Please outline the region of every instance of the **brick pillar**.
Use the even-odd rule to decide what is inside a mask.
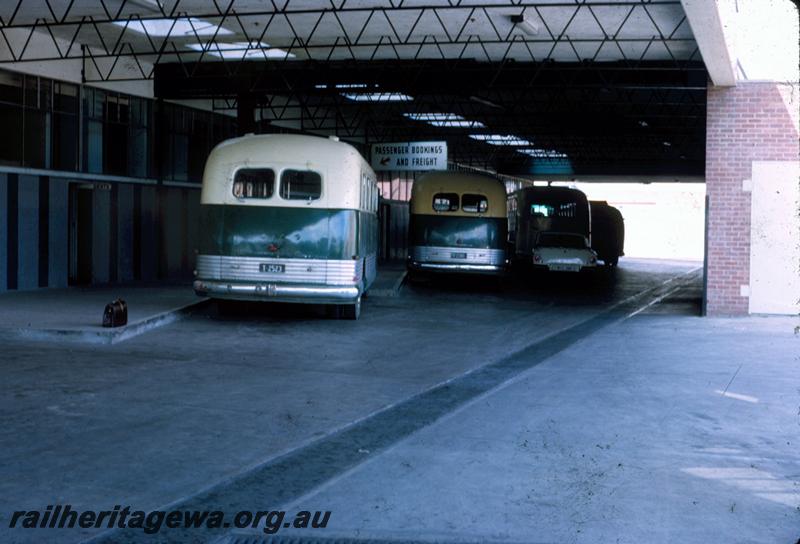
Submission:
[[[797,161],[799,152],[797,122],[798,87],[785,84],[740,82],[735,88],[709,88],[707,95],[706,158],[706,185],[709,202],[708,218],[707,309],[709,315],[743,315],[748,313],[748,297],[741,292],[742,286],[749,286],[750,224],[751,202],[750,194],[744,187],[744,182],[751,178],[752,162],[756,160]]]

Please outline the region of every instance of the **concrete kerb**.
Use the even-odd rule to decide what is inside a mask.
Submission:
[[[112,328],[72,329],[42,329],[22,328],[10,329],[17,338],[39,341],[62,341],[82,343],[112,345],[135,337],[149,331],[180,320],[192,312],[209,304],[211,300],[206,298],[168,310],[121,327]]]
[[[390,298],[399,296],[401,289],[407,278],[407,271],[403,270],[399,276],[394,282],[390,288],[371,288],[368,292],[369,296],[385,298]]]

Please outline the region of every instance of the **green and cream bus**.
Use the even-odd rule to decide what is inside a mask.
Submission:
[[[508,240],[507,199],[505,185],[501,180],[485,175],[465,172],[447,171],[434,171],[425,174],[413,183],[410,207],[408,268],[410,274],[438,272],[500,275],[506,271],[509,260],[507,253]]]
[[[221,299],[327,304],[341,317],[357,319],[360,313],[361,299],[376,277],[378,237],[378,189],[374,172],[355,148],[334,138],[274,134],[270,135],[250,135],[225,141],[214,148],[206,161],[201,198],[201,221],[194,289],[198,295]]]

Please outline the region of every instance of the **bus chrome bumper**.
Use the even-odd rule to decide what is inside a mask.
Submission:
[[[439,272],[459,272],[485,274],[501,274],[506,270],[508,263],[505,251],[499,249],[427,246],[411,246],[409,254],[408,267],[413,270]]]
[[[258,283],[206,280],[195,280],[193,284],[194,291],[199,296],[237,300],[259,300],[266,301],[320,304],[338,304],[355,303],[361,294],[358,286],[333,286],[300,284]]]
[[[459,264],[455,263],[451,264],[443,263],[428,263],[411,261],[408,266],[413,270],[425,271],[481,273],[488,274],[500,274],[505,271],[505,267],[500,265],[480,264]]]

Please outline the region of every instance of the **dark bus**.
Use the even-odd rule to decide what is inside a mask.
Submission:
[[[596,266],[596,254],[591,248],[591,216],[588,201],[584,193],[576,189],[560,187],[537,187],[523,188],[514,193],[512,206],[513,214],[513,240],[515,251],[515,258],[518,262],[526,263],[556,271],[578,271]]]
[[[591,214],[592,248],[598,253],[598,259],[602,260],[605,266],[613,267],[618,265],[619,257],[624,255],[624,243],[625,233],[624,220],[620,211],[605,201],[590,201]]]

